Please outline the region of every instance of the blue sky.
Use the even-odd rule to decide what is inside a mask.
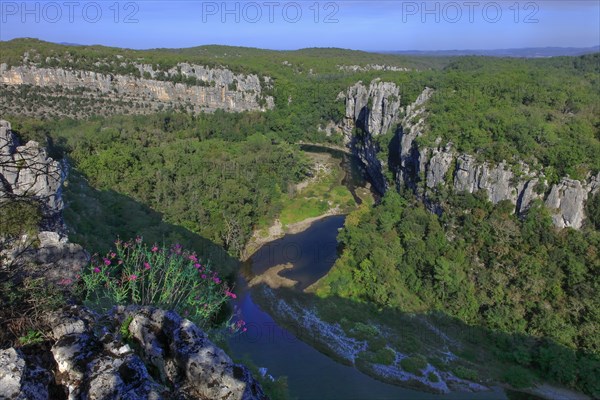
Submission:
[[[586,47],[600,44],[600,0],[570,1],[402,1],[312,1],[142,1],[10,1],[0,0],[0,41],[20,37],[33,37],[48,41],[106,45],[131,48],[186,47],[207,44],[223,44],[278,49],[294,49],[308,47],[337,47],[367,50],[422,50],[489,49],[556,46],[561,47]]]

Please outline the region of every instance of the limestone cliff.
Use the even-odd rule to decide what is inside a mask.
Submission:
[[[373,138],[394,128],[396,136],[392,143],[398,147],[390,150],[397,155],[395,165],[390,166],[395,173],[396,183],[411,189],[426,202],[437,189],[444,187],[456,192],[474,192],[485,190],[490,201],[495,204],[506,199],[515,205],[515,212],[520,214],[526,211],[535,199],[543,200],[553,214],[553,222],[558,227],[581,228],[585,219],[585,203],[590,195],[600,191],[600,175],[588,177],[586,181],[578,181],[564,177],[550,188],[543,173],[522,162],[516,165],[510,165],[505,161],[498,164],[478,161],[475,156],[454,151],[452,143],[442,143],[440,138],[435,147],[420,147],[416,141],[426,130],[426,110],[424,106],[434,92],[426,87],[414,103],[404,109],[399,106],[399,90],[395,84],[374,80],[368,89],[360,82],[349,88],[346,94],[339,97],[346,101],[346,113],[343,125],[346,143],[351,143],[357,150],[357,154],[367,166],[367,170],[377,186],[388,188],[377,181],[383,176],[382,172],[377,173],[377,168],[383,168],[386,164],[377,158],[377,149],[373,144]],[[354,128],[359,128],[362,134],[354,134]]]
[[[0,231],[0,268],[7,268],[11,264],[36,266],[26,273],[33,276],[43,276],[50,281],[56,283],[67,280],[73,281],[81,268],[87,263],[89,256],[80,245],[69,243],[62,215],[63,203],[61,188],[66,175],[66,166],[48,157],[45,149],[33,140],[21,146],[16,135],[12,132],[10,123],[0,119],[0,212],[6,212],[1,208],[7,206],[10,202],[29,201],[33,200],[39,206],[41,217],[38,233],[32,236],[26,234],[19,238],[3,237],[4,233]]]
[[[53,332],[43,339],[46,344],[31,348],[9,348],[0,350],[0,398],[45,400],[54,399],[181,399],[186,398],[242,400],[263,400],[267,398],[246,367],[236,364],[195,325],[173,312],[147,307],[114,308],[110,314],[99,315],[84,307],[73,305],[45,316],[46,320],[40,324]],[[0,120],[0,217],[5,217],[10,205],[28,201],[39,205],[41,216],[39,230],[35,235],[27,234],[15,238],[0,229],[0,276],[4,282],[19,286],[25,277],[42,278],[46,283],[69,290],[90,258],[80,245],[69,243],[62,217],[63,201],[60,188],[66,175],[66,167],[48,157],[44,148],[32,140],[22,147],[7,121]],[[128,343],[122,335],[131,336]]]
[[[47,316],[48,324],[52,330],[52,348],[36,354],[13,348],[0,350],[0,398],[48,400],[57,398],[118,400],[123,399],[171,399],[266,400],[267,396],[244,365],[236,364],[196,326],[173,312],[147,307],[118,307],[107,315],[101,316],[83,307],[71,306]],[[125,333],[131,337],[127,342],[123,337]],[[46,358],[50,358],[52,362],[41,362]]]
[[[388,184],[383,173],[387,165],[387,160],[378,159],[379,146],[374,140],[377,136],[382,135],[395,128],[399,116],[400,108],[399,88],[395,84],[374,80],[367,89],[361,81],[349,88],[346,94],[340,93],[337,99],[345,99],[346,109],[342,127],[345,143],[350,146],[363,164],[370,178],[373,185],[378,192],[383,193],[387,190]],[[357,127],[363,134],[355,135]]]
[[[16,110],[22,113],[36,114],[45,111],[53,115],[60,114],[60,110],[54,109],[43,101],[46,97],[57,98],[68,98],[71,105],[78,103],[80,108],[90,100],[101,101],[131,113],[148,113],[167,108],[179,109],[183,108],[193,112],[205,111],[210,112],[220,109],[237,112],[246,111],[263,111],[274,106],[273,97],[263,94],[263,88],[271,85],[270,78],[261,79],[256,75],[237,74],[225,68],[208,68],[204,66],[181,63],[165,72],[156,70],[151,65],[135,64],[131,67],[139,71],[139,76],[124,74],[103,73],[86,70],[41,67],[27,63],[23,65],[9,67],[5,64],[0,64],[0,88],[9,95],[21,88],[37,88],[37,104],[30,110],[26,109]],[[4,102],[0,104],[6,111],[11,110],[15,102]],[[94,112],[98,114],[106,114],[102,108],[97,106]],[[81,111],[81,116],[89,113]]]

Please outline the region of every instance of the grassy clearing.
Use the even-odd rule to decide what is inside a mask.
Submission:
[[[357,205],[350,191],[341,183],[346,173],[339,164],[339,161],[328,154],[320,153],[307,153],[314,163],[317,172],[313,178],[306,184],[300,185],[300,189],[294,193],[283,196],[282,201],[282,210],[280,214],[280,221],[285,226],[322,215],[332,209],[338,209],[342,212],[346,212],[351,210]]]

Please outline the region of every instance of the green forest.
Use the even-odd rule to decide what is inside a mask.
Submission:
[[[100,191],[110,191],[126,196],[162,214],[164,221],[200,235],[223,247],[238,258],[259,220],[274,219],[281,208],[284,194],[289,186],[300,181],[309,172],[307,161],[295,146],[279,139],[275,136],[248,132],[249,122],[239,124],[238,117],[227,118],[224,126],[220,115],[196,118],[186,114],[145,117],[118,117],[85,121],[66,121],[42,124],[26,119],[14,123],[14,130],[28,133],[25,137],[46,141],[45,134],[52,140],[52,154],[58,158],[67,153],[78,173],[88,181],[90,186]],[[221,135],[215,134],[222,129],[231,133]],[[90,225],[89,230],[93,232],[95,228]]]
[[[536,169],[543,170],[552,184],[567,174],[575,179],[583,179],[588,172],[597,173],[600,169],[600,106],[597,100],[600,93],[600,54],[542,59],[522,59],[479,57],[420,57],[370,53],[338,49],[305,49],[294,51],[277,51],[225,46],[205,46],[183,49],[132,50],[97,46],[64,46],[31,39],[18,39],[0,43],[0,62],[11,66],[20,65],[26,52],[28,63],[44,67],[54,67],[137,76],[141,74],[135,65],[143,63],[164,72],[182,62],[193,63],[210,67],[226,67],[237,73],[253,73],[262,78],[264,94],[274,96],[276,108],[260,115],[232,117],[239,120],[238,127],[264,133],[273,132],[291,142],[300,140],[323,141],[340,141],[339,137],[326,137],[317,129],[330,121],[339,122],[343,117],[344,101],[336,101],[336,96],[358,81],[368,84],[375,78],[396,83],[400,89],[402,107],[412,103],[426,86],[436,90],[428,105],[428,131],[419,140],[422,145],[432,145],[438,137],[453,144],[458,151],[476,155],[481,160],[517,162],[524,161]],[[348,72],[343,66],[366,66],[374,64],[405,68],[406,72],[384,71],[366,71]],[[29,88],[24,95],[30,101],[65,101],[57,97],[43,97],[47,89],[39,89],[39,96]],[[89,114],[94,108],[84,96],[77,100]],[[220,135],[232,135],[228,126],[217,126],[215,131]],[[180,82],[176,74],[155,78]],[[266,76],[272,78],[272,85],[263,84]],[[106,105],[117,110],[125,104]],[[14,98],[15,94],[7,91],[6,96]],[[32,104],[22,104],[26,108],[34,108]],[[203,82],[187,82],[194,86]]]
[[[512,204],[502,202],[493,207],[484,194],[458,194],[453,196],[441,217],[430,213],[416,199],[390,191],[375,208],[363,208],[350,214],[338,238],[343,250],[333,269],[319,285],[316,293],[323,298],[336,297],[374,304],[381,309],[394,309],[410,313],[440,312],[459,319],[467,325],[483,327],[491,331],[520,335],[520,341],[495,343],[499,358],[535,371],[541,377],[576,387],[595,396],[600,395],[600,337],[597,333],[600,322],[600,303],[597,295],[600,288],[600,233],[591,225],[582,231],[555,229],[547,210],[539,204],[533,207],[523,221],[512,215]],[[595,208],[600,196],[596,195]]]
[[[139,76],[135,62],[148,63],[165,72],[182,61],[220,68],[272,78],[273,86],[264,85],[265,94],[274,96],[275,109],[259,112],[195,114],[173,110],[147,115],[93,115],[78,119],[37,118],[3,114],[23,140],[35,139],[47,147],[52,158],[69,160],[72,170],[65,188],[65,217],[72,241],[94,252],[107,252],[117,235],[126,239],[140,234],[148,242],[180,242],[217,262],[230,277],[253,232],[279,217],[283,208],[290,205],[289,189],[311,175],[309,160],[300,149],[298,142],[342,144],[341,134],[327,135],[320,127],[344,120],[345,104],[336,97],[359,80],[368,85],[375,77],[399,85],[402,108],[412,103],[426,86],[436,90],[427,105],[427,130],[417,141],[420,146],[435,146],[437,139],[481,160],[517,165],[522,160],[544,174],[551,185],[566,175],[579,180],[600,172],[600,54],[546,59],[512,59],[477,57],[408,57],[335,49],[306,49],[295,51],[276,51],[218,46],[177,49],[132,50],[92,46],[63,46],[27,39],[0,43],[0,64],[19,65],[27,51],[29,62],[42,67],[57,67]],[[316,297],[333,302],[339,299],[361,307],[411,314],[441,315],[512,339],[492,341],[494,357],[514,369],[507,383],[526,386],[539,379],[549,379],[600,398],[600,193],[588,198],[586,226],[580,231],[554,228],[549,212],[539,201],[523,216],[514,215],[514,205],[504,202],[492,205],[485,194],[447,193],[439,214],[432,213],[410,193],[396,187],[389,175],[391,188],[377,205],[365,204],[347,216],[345,226],[339,233],[340,255],[332,270],[318,285]],[[410,69],[406,72],[380,71],[349,72],[339,66],[382,64]],[[396,134],[395,130],[376,139],[385,156]],[[27,86],[24,107],[36,108],[35,89]],[[518,376],[526,376],[525,383],[513,380]],[[87,111],[95,105],[84,103]]]

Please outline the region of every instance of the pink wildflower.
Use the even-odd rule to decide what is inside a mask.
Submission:
[[[189,260],[190,260],[197,263],[198,259],[197,259],[196,255],[193,254],[189,256]]]
[[[123,263],[122,259],[121,261],[120,259],[118,262],[118,265],[122,265]]]
[[[108,266],[112,263],[111,262],[108,258],[104,258],[104,263],[107,267]]]
[[[202,279],[206,279],[207,278],[205,274],[202,274],[201,277]]]
[[[216,284],[220,284],[221,282],[221,281],[218,277],[214,277],[216,278],[213,278],[213,280]]]
[[[129,280],[131,281],[135,281],[137,279],[137,275],[133,274],[129,276]]]
[[[151,267],[149,263],[148,262],[144,262],[144,268],[147,270],[149,270]]]
[[[115,258],[116,257],[116,253],[112,252],[110,254],[110,258]]]
[[[157,252],[159,250],[157,246],[155,245],[154,245],[151,250],[153,252]]]
[[[94,273],[100,273],[101,270],[99,269],[101,268],[95,267],[93,270]]]

